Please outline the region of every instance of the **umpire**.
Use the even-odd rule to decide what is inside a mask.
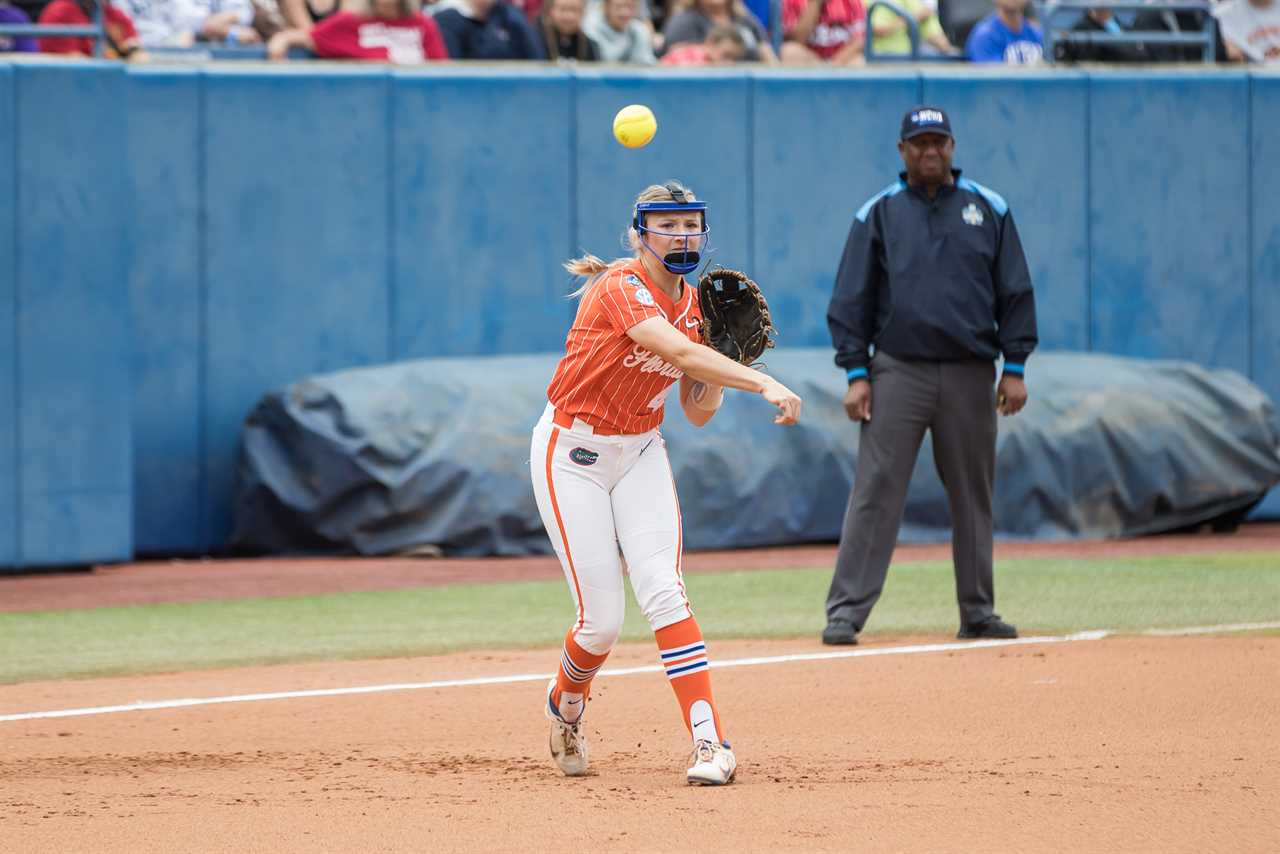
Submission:
[[[926,430],[932,433],[934,461],[946,490],[953,526],[952,547],[962,638],[1015,638],[1018,632],[994,612],[992,503],[997,413],[1012,416],[1028,399],[1023,377],[1025,362],[1037,343],[1034,300],[1028,268],[1015,225],[1003,198],[951,168],[955,145],[948,116],[938,107],[919,107],[903,116],[898,149],[907,171],[857,210],[842,257],[827,315],[838,366],[846,371],[849,385],[843,402],[849,418],[861,424],[855,483],[844,520],[836,565],[826,604],[828,623],[821,640],[826,644],[854,644],[882,590],[896,542],[911,474]],[[1003,373],[995,388],[995,359],[1003,354]]]

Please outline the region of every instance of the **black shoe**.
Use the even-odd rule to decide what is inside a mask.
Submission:
[[[957,639],[1016,639],[1018,635],[1016,628],[996,617],[980,623],[961,627],[957,635]]]
[[[857,645],[858,631],[850,621],[841,619],[832,619],[822,633],[822,644],[827,645]]]

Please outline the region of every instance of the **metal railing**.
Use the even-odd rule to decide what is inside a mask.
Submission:
[[[921,50],[921,38],[917,19],[891,0],[875,0],[867,7],[866,14],[865,36],[866,40],[865,55],[867,62],[918,62],[931,61],[940,62],[963,61],[965,57],[961,54],[928,53]],[[882,8],[895,15],[904,21],[907,27],[907,33],[911,48],[910,53],[905,54],[893,53],[888,54],[876,52],[874,46],[875,41],[872,25],[872,16],[876,10]]]
[[[46,38],[89,38],[93,40],[93,55],[100,58],[103,54],[106,38],[103,13],[101,3],[94,2],[93,23],[85,25],[0,24],[0,36]]]
[[[1216,42],[1216,22],[1211,13],[1211,4],[1206,0],[1084,0],[1054,0],[1035,5],[1044,33],[1046,61],[1056,62],[1056,49],[1059,44],[1084,45],[1142,45],[1199,48],[1203,63],[1215,62]],[[1078,31],[1072,29],[1090,9],[1106,9],[1123,12],[1160,12],[1170,19],[1178,12],[1202,12],[1203,25],[1199,31],[1180,31],[1173,22],[1174,32],[1163,30],[1123,30],[1119,32],[1093,31]]]

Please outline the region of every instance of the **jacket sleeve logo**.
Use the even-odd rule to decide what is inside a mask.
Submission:
[[[981,226],[984,221],[984,217],[977,205],[971,202],[962,211],[962,218],[965,223],[971,226]]]

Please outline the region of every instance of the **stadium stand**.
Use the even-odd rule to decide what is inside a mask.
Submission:
[[[882,53],[876,50],[876,39],[868,35],[865,53],[867,62],[904,62],[941,61],[945,62],[964,61],[964,56],[960,53],[942,53],[935,50],[928,50],[921,37],[920,26],[916,19],[901,6],[889,0],[876,0],[867,7],[867,31],[869,35],[872,31],[871,22],[872,17],[878,9],[884,9],[901,19],[906,25],[910,48],[909,53]],[[957,43],[949,38],[953,45]]]
[[[1174,58],[1213,63],[1216,56],[1216,26],[1208,0],[1162,0],[1154,3],[1141,0],[1053,0],[1036,4],[1037,16],[1044,26],[1045,58],[1050,62],[1074,58],[1086,61],[1153,61],[1169,56],[1161,53],[1149,54],[1152,48],[1189,49],[1188,55],[1177,54]],[[1079,26],[1091,10],[1110,10],[1109,27],[1100,26],[1085,28]],[[1197,29],[1181,30],[1175,15],[1193,14],[1200,23]],[[1172,27],[1166,22],[1173,18]]]

